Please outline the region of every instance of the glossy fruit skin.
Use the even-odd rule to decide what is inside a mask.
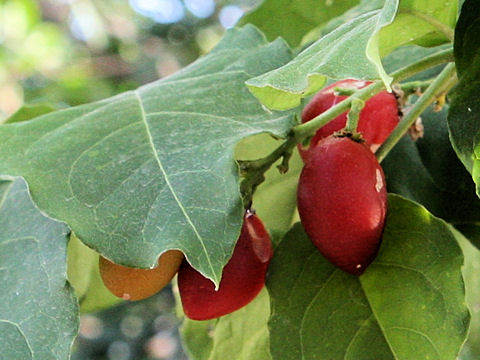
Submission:
[[[382,143],[383,143],[399,122],[399,114],[397,101],[395,95],[384,90],[380,92],[365,102],[365,105],[360,114],[357,131],[361,133],[367,143],[374,153]],[[314,118],[348,97],[335,95],[334,88],[359,89],[366,87],[373,82],[350,79],[347,79],[335,82],[318,92],[306,106],[302,113],[302,123],[308,122]],[[305,162],[311,149],[322,139],[345,127],[347,118],[347,111],[335,118],[317,131],[310,143],[310,148],[306,149],[299,145],[300,153]]]
[[[155,294],[168,284],[177,272],[184,258],[183,252],[176,250],[168,250],[160,256],[157,267],[152,269],[141,269],[122,266],[114,263],[100,255],[99,262],[99,268],[101,277],[106,287],[116,296],[125,300],[135,301],[147,298]]]
[[[361,275],[376,256],[381,240],[387,209],[387,195],[385,179],[383,171],[374,155],[365,144],[359,143],[347,137],[339,137],[329,136],[318,143],[312,150],[309,160],[305,165],[300,175],[297,193],[297,203],[301,222],[312,242],[329,261],[343,270],[354,275]]]
[[[185,260],[178,273],[178,285],[184,312],[187,317],[194,320],[206,320],[216,318],[230,313],[246,305],[255,298],[264,286],[267,269],[273,253],[270,237],[261,220],[254,213],[246,212],[240,235],[231,258],[224,268],[218,291],[215,291],[214,284],[198,272]]]

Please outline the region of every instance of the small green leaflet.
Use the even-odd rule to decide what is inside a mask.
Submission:
[[[253,25],[240,29],[230,30],[212,52],[172,76],[118,96],[95,103],[51,113],[34,120],[0,127],[0,174],[24,176],[29,184],[34,202],[51,216],[66,222],[83,242],[113,261],[127,266],[152,267],[160,254],[169,249],[181,249],[195,268],[218,284],[222,268],[229,258],[240,231],[243,210],[238,185],[238,169],[233,157],[235,144],[242,138],[259,133],[268,132],[283,137],[295,122],[293,113],[274,113],[263,107],[244,85],[246,80],[285,64],[291,57],[290,51],[282,39],[269,43]]]
[[[322,38],[303,51],[289,63],[282,67],[249,80],[247,84],[254,95],[258,97],[265,105],[273,109],[288,109],[298,105],[301,98],[317,90],[324,85],[327,77],[335,79],[351,78],[372,79],[382,76],[387,83],[391,81],[384,71],[378,56],[377,39],[376,34],[385,26],[393,21],[398,4],[398,0],[388,0],[383,9],[362,15],[339,27]]]
[[[451,105],[448,120],[452,144],[466,168],[470,171],[477,186],[477,195],[480,195],[480,103],[477,98],[480,91],[480,39],[478,35],[480,28],[480,23],[478,15],[480,11],[480,5],[478,1],[468,0],[464,2],[455,32],[454,53],[459,82],[451,96]]]
[[[389,213],[381,247],[377,258],[361,277],[355,277],[337,269],[324,259],[305,234],[300,224],[294,226],[277,248],[269,270],[267,285],[272,301],[272,315],[269,323],[271,338],[271,351],[274,360],[322,359],[335,360],[412,360],[454,360],[466,338],[470,316],[465,303],[465,291],[461,271],[463,260],[462,253],[447,224],[431,215],[425,208],[396,195],[389,195]]]
[[[0,181],[0,282],[1,286],[0,299],[0,360],[21,360],[48,360],[69,359],[71,346],[78,329],[78,305],[72,289],[66,281],[66,253],[68,228],[63,224],[46,217],[31,202],[25,181],[19,179],[12,181]]]

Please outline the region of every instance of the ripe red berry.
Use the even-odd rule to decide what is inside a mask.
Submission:
[[[345,271],[355,275],[361,275],[374,258],[381,240],[387,208],[387,192],[383,171],[374,155],[365,144],[357,142],[347,137],[328,136],[311,149],[309,161],[305,165],[300,176],[298,187],[298,208],[301,221],[309,237],[324,256],[335,265]]]
[[[360,132],[372,151],[375,152],[378,148],[386,139],[398,123],[399,119],[397,101],[393,94],[386,91],[381,91],[367,101],[359,116],[359,121],[357,131]],[[346,98],[348,96],[337,96],[334,90],[336,88],[355,89],[360,89],[368,86],[372,82],[350,79],[346,79],[333,83],[316,94],[303,110],[302,115],[302,123],[308,122]],[[311,149],[322,139],[345,127],[347,118],[347,111],[335,118],[317,131],[310,143],[310,148],[306,149],[299,145],[299,150],[305,162]]]
[[[215,291],[214,284],[198,272],[185,261],[180,268],[178,275],[178,285],[183,308],[187,317],[196,320],[206,320],[216,318],[230,313],[246,305],[256,297],[264,285],[267,268],[273,253],[269,235],[260,219],[252,213],[246,212],[240,236],[238,240],[231,258],[224,268],[218,291]]]

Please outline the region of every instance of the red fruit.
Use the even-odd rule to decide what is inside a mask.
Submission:
[[[347,137],[328,136],[310,150],[310,158],[303,168],[298,184],[297,203],[301,221],[309,237],[324,256],[335,265],[345,271],[360,276],[375,257],[380,243],[387,209],[387,192],[383,171],[374,155],[365,144],[359,143]]]
[[[184,312],[187,317],[196,320],[206,320],[216,318],[230,313],[246,305],[253,300],[263,287],[269,262],[273,254],[269,235],[260,219],[252,213],[246,212],[240,236],[238,240],[231,258],[224,268],[219,290],[215,291],[214,284],[189,265],[185,260],[178,273],[178,285]]]
[[[372,151],[375,152],[378,148],[386,139],[398,123],[399,119],[397,102],[395,96],[387,91],[382,91],[367,101],[359,116],[359,121],[357,131],[360,132]],[[316,94],[303,110],[302,115],[302,123],[307,122],[329,109],[346,98],[348,96],[339,96],[335,94],[334,88],[359,89],[368,86],[372,82],[350,79],[346,79],[333,83]],[[317,131],[310,143],[310,148],[305,149],[299,144],[299,150],[305,162],[311,149],[322,139],[345,127],[347,118],[347,111],[335,118]]]

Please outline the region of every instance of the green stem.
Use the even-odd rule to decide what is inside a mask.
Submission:
[[[365,101],[355,98],[353,98],[351,104],[350,110],[347,115],[347,121],[345,129],[348,133],[349,132],[353,134],[356,133],[357,128],[359,119],[359,116],[361,111],[365,105]]]
[[[379,162],[381,162],[415,122],[416,120],[427,107],[431,104],[441,95],[450,89],[457,81],[455,69],[455,64],[451,63],[446,66],[443,70],[426,90],[422,96],[417,101],[409,112],[407,113],[387,139],[377,151],[376,156]]]
[[[313,119],[307,122],[293,127],[285,142],[267,156],[258,160],[238,161],[241,173],[244,178],[241,184],[241,191],[244,198],[245,206],[249,207],[256,187],[264,180],[264,174],[278,159],[283,158],[282,164],[279,166],[280,172],[286,172],[288,168],[288,160],[291,155],[295,145],[302,142],[309,137],[314,135],[317,130],[339,115],[347,111],[351,108],[353,99],[362,101],[366,101],[373,96],[384,89],[386,85],[379,80],[366,87],[355,92],[355,94],[347,98]],[[424,58],[421,60],[396,71],[391,75],[396,82],[409,78],[417,73],[447,62],[453,61],[453,49],[450,48]]]
[[[354,94],[355,94],[356,90],[354,89],[345,88],[339,87],[335,87],[334,90],[335,95],[340,96],[350,96]]]
[[[433,81],[433,79],[429,79],[431,80],[413,81],[400,84],[399,83],[399,88],[404,92],[406,96],[413,94],[419,91],[424,92]]]
[[[293,130],[298,143],[313,135],[316,131],[327,123],[332,119],[349,110],[350,109],[353,96],[350,96],[313,119],[303,124],[295,126]],[[406,79],[420,72],[443,63],[453,61],[453,49],[450,48],[424,58],[417,62],[400,69],[391,74],[395,83]],[[379,80],[368,86],[355,92],[355,98],[365,101],[384,89],[385,89],[385,84]]]

